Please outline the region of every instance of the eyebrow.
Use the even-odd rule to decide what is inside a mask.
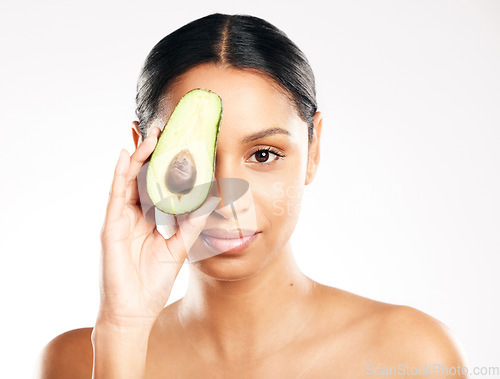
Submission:
[[[250,142],[276,134],[282,134],[290,136],[290,132],[284,129],[277,127],[273,128],[272,128],[256,132],[245,137],[241,140],[241,143],[246,143]]]

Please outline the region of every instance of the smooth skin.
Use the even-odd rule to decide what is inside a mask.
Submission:
[[[446,326],[428,315],[413,308],[378,302],[315,282],[300,271],[293,257],[290,238],[297,222],[304,186],[313,181],[319,163],[322,116],[318,111],[314,119],[314,137],[309,147],[306,123],[300,118],[288,97],[266,76],[254,71],[245,71],[207,62],[181,76],[163,100],[162,116],[155,124],[163,125],[182,95],[195,88],[205,88],[217,92],[223,99],[224,111],[217,148],[215,178],[237,177],[249,181],[252,197],[244,196],[234,204],[240,227],[256,227],[259,235],[248,248],[237,254],[221,254],[189,264],[190,281],[186,296],[164,308],[176,277],[187,255],[185,249],[205,243],[198,236],[203,228],[234,228],[234,213],[230,206],[222,206],[214,210],[214,204],[204,204],[210,213],[200,217],[184,216],[178,220],[182,226],[174,237],[166,240],[144,220],[137,202],[137,172],[154,149],[160,130],[154,127],[146,140],[142,141],[135,121],[132,128],[136,150],[131,157],[123,150],[116,168],[106,218],[102,232],[102,273],[100,310],[94,328],[77,329],[58,336],[47,345],[41,355],[39,378],[134,378],[359,378],[382,373],[383,368],[464,367],[463,354]],[[257,139],[259,132],[275,128],[275,133]],[[432,377],[467,377],[442,373]],[[175,260],[174,264],[158,264],[159,260]]]

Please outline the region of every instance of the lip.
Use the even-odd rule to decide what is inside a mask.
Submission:
[[[221,239],[237,239],[254,235],[257,232],[254,230],[250,230],[238,228],[229,229],[215,228],[207,229],[202,231],[202,235],[209,236]]]
[[[233,229],[229,230],[221,229],[208,229],[201,232],[200,236],[207,246],[221,253],[233,253],[241,251],[247,248],[258,236],[260,232],[251,231],[242,229]]]

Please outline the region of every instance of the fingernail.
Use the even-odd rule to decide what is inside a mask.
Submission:
[[[154,126],[151,130],[151,131],[150,135],[154,135],[156,138],[159,134],[159,130],[160,132],[161,130],[158,126]]]

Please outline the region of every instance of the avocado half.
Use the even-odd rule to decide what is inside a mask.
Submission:
[[[148,194],[155,207],[163,212],[175,215],[187,213],[199,208],[207,198],[212,184],[214,175],[216,147],[223,110],[221,97],[214,92],[203,89],[194,89],[184,95],[175,108],[161,134],[149,162],[146,179],[146,185]]]

